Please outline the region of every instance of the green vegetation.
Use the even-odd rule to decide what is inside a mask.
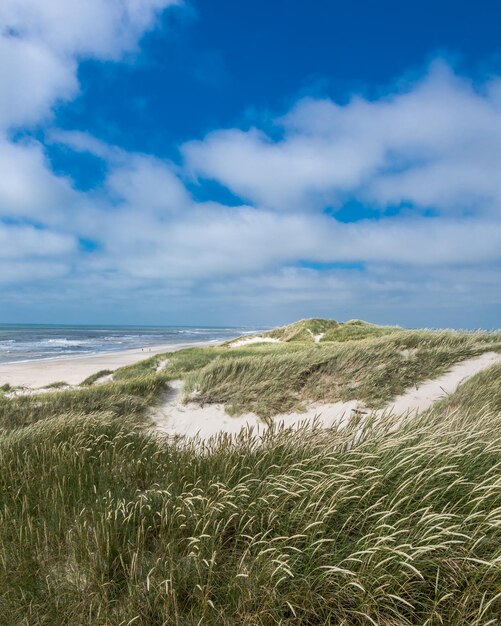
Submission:
[[[45,388],[50,389],[60,389],[68,386],[68,384],[66,382],[62,381],[56,381],[54,382],[49,384],[45,386]]]
[[[93,384],[97,381],[106,376],[113,374],[112,370],[105,369],[97,372],[91,375],[84,380],[80,385],[81,386],[89,386]]]
[[[261,441],[248,431],[234,440],[222,435],[208,443],[173,441],[148,432],[147,408],[159,398],[170,380],[186,378],[188,392],[204,402],[225,402],[230,411],[254,410],[265,417],[297,407],[310,400],[361,399],[376,407],[416,382],[441,373],[453,363],[489,351],[501,351],[500,334],[390,330],[346,337],[347,329],[371,327],[358,321],[340,325],[329,321],[329,327],[310,326],[311,333],[339,338],[317,343],[310,338],[240,347],[193,348],[151,358],[114,372],[113,381],[93,386],[103,371],[77,389],[10,398],[0,395],[0,624],[26,626],[128,626],[279,626],[369,626],[495,626],[501,611],[500,577],[501,549],[501,366],[495,366],[469,380],[448,398],[417,418],[401,423],[389,415],[379,421],[358,417],[342,429],[320,430],[314,426],[294,432],[270,429]]]
[[[336,327],[326,331],[325,335],[319,341],[326,342],[335,341],[339,342],[357,339],[372,338],[388,335],[403,330],[397,327],[379,326],[371,324],[358,320],[354,320],[341,324]]]
[[[488,411],[501,414],[501,365],[499,364],[491,367],[480,373],[464,383],[458,388],[456,392],[442,401],[436,403],[428,412],[436,415],[440,415],[456,411],[472,411],[483,412]]]
[[[5,435],[0,441],[0,613],[5,624],[84,625],[127,624],[240,625],[303,624],[344,624],[348,625],[385,624],[469,626],[495,624],[499,613],[499,467],[501,435],[499,415],[456,412],[391,431],[391,420],[357,434],[356,428],[324,432],[312,430],[270,433],[261,445],[248,435],[235,442],[216,440],[202,456],[193,447],[173,444],[137,431],[133,421],[106,415],[53,418]]]
[[[121,383],[113,383],[71,390],[57,391],[45,394],[21,396],[9,399],[0,396],[0,437],[2,432],[32,424],[36,422],[70,414],[93,415],[104,413],[121,418],[129,416],[138,417],[143,415],[148,407],[165,387],[165,381],[159,376],[151,375]]]
[[[501,349],[501,334],[416,331],[399,331],[375,338],[317,344],[296,344],[293,350],[288,349],[289,344],[264,344],[240,356],[240,349],[231,349],[233,358],[218,358],[188,374],[186,381],[186,395],[201,403],[224,403],[231,414],[252,411],[265,418],[281,413],[300,409],[308,401],[332,402],[359,399],[374,408],[380,407],[408,388],[426,379],[440,375],[456,362],[475,356],[485,351]]]
[[[321,342],[346,341],[353,339],[359,339],[382,336],[401,330],[399,327],[380,326],[372,324],[359,320],[352,320],[344,323],[333,320],[327,320],[314,318],[312,319],[302,320],[287,326],[279,328],[263,333],[263,336],[274,338],[287,342],[293,342],[297,341],[313,343],[316,340]]]
[[[301,320],[290,325],[271,330],[262,335],[288,342],[298,341],[310,343],[314,341],[313,337],[334,329],[339,327],[339,323],[334,320],[326,320],[314,318],[313,319]]]
[[[471,333],[448,331],[412,331],[389,327],[376,326],[355,320],[344,324],[323,320],[307,320],[269,333],[278,333],[282,338],[280,343],[264,343],[231,348],[231,342],[219,347],[186,349],[167,355],[159,355],[119,370],[114,375],[114,381],[128,381],[144,375],[154,375],[160,363],[167,361],[161,375],[164,380],[186,379],[185,397],[203,404],[223,403],[230,414],[252,411],[265,419],[286,411],[299,410],[308,402],[332,402],[360,399],[373,408],[379,408],[410,387],[426,379],[442,374],[453,364],[491,350],[501,351],[501,333]],[[298,333],[311,330],[315,334],[321,332],[338,334],[339,340],[314,342],[311,333],[307,332],[307,341],[298,341]],[[362,329],[360,336],[357,329]]]

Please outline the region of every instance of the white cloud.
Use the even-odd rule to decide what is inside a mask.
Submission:
[[[442,62],[435,62],[425,77],[405,89],[371,102],[356,96],[343,106],[329,100],[303,99],[290,113],[275,122],[285,132],[282,139],[274,141],[257,129],[246,131],[235,129],[216,131],[201,141],[189,142],[182,147],[188,167],[196,175],[217,180],[246,200],[283,211],[315,209],[329,203],[338,204],[348,193],[381,207],[391,204],[410,203],[416,206],[450,212],[481,211],[498,211],[501,204],[501,150],[501,80],[497,78],[475,88],[471,81],[457,76]]]
[[[117,60],[125,53],[135,49],[141,36],[152,27],[159,12],[169,6],[180,4],[179,0],[3,0],[0,6],[0,92],[2,96],[0,107],[0,131],[9,127],[35,123],[47,116],[56,102],[67,100],[76,95],[78,88],[77,73],[77,61],[85,57],[106,60]]]
[[[37,289],[38,281],[51,281],[55,279],[61,279],[68,274],[68,270],[67,265],[63,262],[16,260],[7,260],[1,262],[0,284],[7,285],[13,285],[16,292],[20,284],[27,283],[35,286],[35,297],[28,299],[29,305],[32,309],[36,308],[39,297],[39,293]],[[3,308],[6,304],[4,299]]]
[[[55,102],[69,99],[76,94],[78,87],[76,76],[76,64],[73,59],[60,57],[38,42],[0,35],[0,99],[0,134],[10,127],[34,123],[48,115]]]
[[[159,12],[169,6],[180,4],[180,0],[84,0],[43,0],[3,0],[0,10],[0,27],[17,37],[41,43],[57,53],[76,56],[95,57],[102,59],[118,59],[124,52],[134,49],[143,33],[151,28]]]
[[[70,150],[90,152],[107,163],[104,183],[89,192],[78,191],[68,177],[55,175],[39,140],[13,141],[11,131],[47,121],[54,106],[78,94],[77,65],[83,57],[115,61],[134,49],[164,7],[177,4],[177,0],[5,0],[0,7],[0,92],[9,95],[0,101],[0,278],[3,301],[30,303],[29,292],[17,288],[44,280],[44,307],[53,303],[114,301],[121,310],[133,291],[162,311],[200,310],[199,321],[214,322],[224,308],[243,320],[248,312],[272,310],[290,318],[312,314],[358,316],[388,321],[388,306],[422,313],[431,301],[448,312],[474,298],[494,310],[500,302],[498,268],[501,263],[501,225],[498,217],[501,200],[501,80],[495,79],[478,87],[456,75],[442,63],[435,64],[422,80],[372,102],[356,96],[343,106],[328,100],[304,99],[275,123],[284,136],[275,141],[262,130],[217,130],[201,141],[184,144],[185,169],[150,155],[130,153],[97,140],[84,132],[52,130],[46,140],[63,144]],[[397,217],[342,223],[321,212],[328,204],[341,205],[346,197],[355,197],[380,209],[405,201],[409,209]],[[195,202],[183,179],[190,174],[217,180],[243,198],[241,206],[231,207],[215,202]],[[82,251],[77,244],[80,237],[90,239],[95,251]],[[421,208],[433,208],[437,217],[423,217]],[[363,269],[347,269],[344,264],[363,264]]]
[[[321,264],[346,263],[389,263],[419,267],[461,266],[501,261],[501,225],[491,221],[421,220],[392,219],[381,222],[366,221],[354,224],[341,224],[329,218],[300,215],[282,215],[243,207],[229,210],[225,207],[206,208],[202,206],[178,219],[164,222],[149,218],[135,209],[116,213],[105,234],[106,247],[114,266],[132,275],[148,278],[187,278],[196,280],[248,274],[302,261]]]
[[[76,242],[71,236],[37,229],[31,226],[15,225],[8,226],[0,223],[0,259],[5,258],[15,258],[48,257],[65,255],[76,251]]]
[[[15,143],[4,139],[0,138],[0,216],[27,218],[51,223],[55,221],[66,211],[70,211],[78,199],[78,195],[73,189],[69,180],[55,175],[51,170],[44,153],[43,146],[38,142],[32,140]]]
[[[44,0],[3,0],[0,6],[0,154],[0,282],[31,281],[63,276],[69,272],[78,248],[76,241],[78,234],[96,229],[86,221],[97,216],[102,207],[99,203],[99,197],[78,193],[69,179],[54,173],[39,142],[31,139],[16,141],[11,139],[10,131],[45,121],[57,103],[74,98],[79,88],[77,76],[78,62],[82,59],[118,60],[123,54],[135,50],[142,35],[151,28],[160,12],[167,7],[181,4],[179,0]],[[130,191],[133,196],[133,175],[129,181]]]
[[[112,170],[106,184],[111,196],[119,199],[128,206],[141,213],[152,212],[157,214],[159,218],[165,218],[168,214],[182,212],[191,204],[191,199],[185,187],[170,165],[152,157],[128,154],[120,166]]]

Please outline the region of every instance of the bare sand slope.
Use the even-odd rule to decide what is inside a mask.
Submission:
[[[13,386],[19,386],[33,388],[42,387],[49,384],[60,381],[73,385],[79,384],[89,376],[101,370],[114,370],[120,367],[132,364],[160,353],[172,352],[185,347],[208,345],[207,343],[200,343],[180,344],[174,345],[170,344],[133,349],[116,352],[94,355],[15,363],[0,364],[0,385],[7,383]]]
[[[390,411],[398,416],[407,413],[417,414],[427,409],[433,404],[454,392],[459,386],[463,382],[487,368],[497,363],[501,363],[501,354],[493,352],[487,352],[477,357],[458,363],[447,372],[436,379],[426,381],[397,397],[386,407],[385,411]]]
[[[254,344],[271,343],[280,343],[281,340],[268,337],[258,336],[254,336],[246,338],[239,339],[230,343],[228,347],[233,348],[240,347]]]
[[[159,406],[153,408],[151,415],[157,431],[173,436],[199,437],[204,441],[219,433],[237,434],[245,427],[250,427],[259,432],[266,430],[267,426],[259,417],[252,413],[230,416],[225,412],[224,405],[216,404],[201,406],[195,403],[182,404],[183,381],[174,381],[170,383],[171,388]],[[455,391],[460,384],[472,376],[496,363],[501,362],[501,354],[490,352],[455,365],[448,372],[434,380],[427,381],[398,397],[384,408],[375,412],[376,416],[391,412],[395,414],[417,414],[427,409],[435,402]],[[300,424],[317,419],[321,425],[327,428],[347,422],[354,414],[371,414],[360,401],[354,401],[324,404],[312,403],[305,412],[278,415],[273,418],[275,424],[280,423],[287,427],[297,428]]]
[[[219,433],[226,433],[232,435],[238,434],[242,428],[251,427],[257,431],[263,431],[269,427],[254,413],[247,413],[236,416],[227,415],[223,404],[213,404],[201,406],[195,403],[182,404],[183,380],[169,382],[171,388],[164,398],[161,405],[153,408],[151,415],[158,431],[173,435],[192,437],[199,436],[204,441]],[[311,404],[305,412],[300,412],[277,415],[273,417],[273,422],[282,424],[286,427],[296,427],[300,424],[317,418],[325,428],[340,422],[343,418],[347,419],[360,404],[358,401],[327,404]]]

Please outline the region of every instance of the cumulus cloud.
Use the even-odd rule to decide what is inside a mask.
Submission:
[[[61,57],[48,48],[38,42],[21,39],[16,36],[5,35],[5,25],[3,25],[4,31],[0,38],[0,92],[3,96],[0,100],[0,132],[16,126],[35,123],[49,114],[54,102],[69,99],[76,94],[78,87],[76,76],[76,64],[73,59]],[[2,25],[0,20],[0,30]]]
[[[0,223],[0,258],[6,258],[47,257],[63,255],[75,251],[76,247],[76,243],[73,237],[66,235],[37,229],[31,226],[24,226],[14,225],[8,226]]]
[[[64,262],[39,261],[35,262],[28,260],[7,260],[2,262],[0,276],[0,284],[14,287],[14,295],[17,291],[20,284],[30,284],[38,287],[38,281],[51,281],[55,279],[62,279],[67,273],[67,268]],[[31,307],[36,306],[38,299],[38,293],[36,292],[26,299],[26,306]],[[6,301],[4,300],[2,308],[6,306]]]
[[[159,12],[169,6],[180,4],[180,0],[87,0],[83,2],[76,0],[46,0],[42,2],[35,0],[3,0],[0,10],[0,23],[7,35],[41,43],[56,52],[63,54],[89,57],[93,56],[102,59],[118,59],[123,53],[136,47],[139,39],[143,33],[151,28]]]
[[[467,79],[457,76],[443,61],[436,61],[421,80],[376,100],[353,97],[347,104],[341,105],[329,100],[302,99],[287,115],[275,120],[284,137],[275,141],[256,128],[245,131],[235,129],[214,131],[201,141],[189,142],[182,147],[188,167],[197,176],[218,180],[244,199],[283,211],[313,209],[330,204],[339,207],[348,193],[380,207],[408,203],[421,208],[432,208],[444,212],[497,211],[501,203],[501,151],[501,80],[496,78],[477,86]]]
[[[12,131],[44,121],[50,114],[54,105],[75,96],[79,88],[77,76],[78,62],[82,59],[118,60],[124,53],[135,50],[141,36],[152,27],[161,10],[179,4],[178,0],[66,0],[4,0],[0,5],[0,162],[0,270],[2,282],[20,281],[60,276],[70,269],[69,258],[77,252],[78,231],[89,230],[84,224],[91,217],[96,217],[96,199],[77,192],[70,179],[55,174],[45,154],[44,146],[34,139],[13,140]],[[61,262],[39,260],[60,256]],[[133,193],[133,176],[129,181],[129,194]]]
[[[0,216],[27,218],[52,223],[66,210],[70,210],[77,200],[77,195],[68,179],[55,175],[46,158],[43,147],[39,142],[32,140],[27,140],[20,142],[13,142],[0,137]]]
[[[501,198],[501,80],[496,77],[479,85],[457,74],[441,61],[433,64],[421,80],[391,89],[385,97],[370,100],[355,96],[344,105],[325,99],[301,99],[288,113],[275,119],[279,140],[259,128],[219,130],[182,146],[183,165],[106,144],[83,132],[52,129],[46,133],[46,142],[63,144],[69,151],[88,152],[106,163],[104,181],[91,191],[79,191],[69,177],[55,174],[39,139],[13,140],[13,130],[46,123],[54,106],[78,94],[77,65],[83,57],[115,61],[136,48],[143,33],[152,27],[160,11],[178,0],[45,0],[5,0],[0,7],[0,90],[6,95],[0,105],[0,261],[3,302],[29,302],[28,291],[18,294],[18,286],[44,280],[44,304],[109,299],[124,304],[134,290],[161,311],[174,310],[180,315],[200,308],[198,322],[259,320],[259,307],[285,318],[314,314],[369,317],[391,323],[389,309],[424,312],[423,293],[448,313],[474,298],[492,311],[500,305],[501,225],[499,218]],[[189,191],[193,178],[214,180],[243,199],[239,206],[196,201]],[[336,210],[351,198],[381,212],[377,219],[358,219],[346,224],[336,217]],[[406,205],[388,218],[387,208]],[[221,314],[230,308],[236,317]]]
[[[141,36],[152,26],[160,11],[169,6],[180,4],[179,0],[66,0],[2,0],[0,7],[0,92],[9,96],[2,97],[0,105],[0,129],[34,123],[48,115],[55,102],[68,100],[78,92],[77,63],[81,58],[94,58],[104,60],[117,60],[125,53],[135,49]]]

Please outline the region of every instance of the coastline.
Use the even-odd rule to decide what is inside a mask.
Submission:
[[[119,351],[107,352],[75,356],[66,356],[58,358],[6,363],[0,365],[0,385],[9,384],[14,387],[20,386],[30,388],[43,387],[52,383],[61,381],[73,385],[78,385],[89,376],[101,370],[115,370],[159,354],[173,352],[190,347],[199,347],[216,346],[224,341],[206,341],[204,342],[191,342],[176,344],[163,344],[155,346],[147,346]]]

